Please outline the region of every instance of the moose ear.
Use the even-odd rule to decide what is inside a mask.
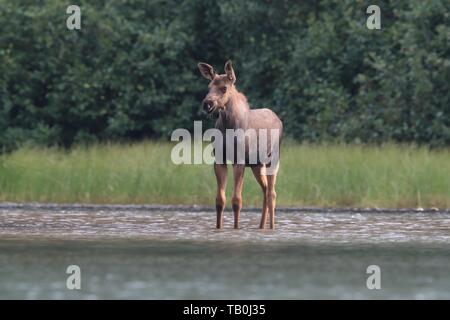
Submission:
[[[203,76],[204,77],[209,80],[213,80],[213,79],[215,76],[215,72],[212,66],[208,64],[200,62],[199,64],[198,62],[198,67],[200,72]]]
[[[229,60],[225,63],[225,67],[224,67],[226,75],[227,75],[229,80],[234,84],[236,80],[236,78],[235,73],[233,69],[231,60]]]

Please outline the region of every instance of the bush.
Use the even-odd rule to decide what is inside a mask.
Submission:
[[[173,0],[81,1],[82,30],[69,32],[66,27],[66,3],[57,0],[27,1],[0,0],[0,45],[0,147],[7,151],[26,143],[69,146],[75,143],[111,140],[137,140],[150,137],[168,137],[175,127],[191,128],[195,119],[201,119],[200,102],[206,92],[206,82],[199,76],[196,66],[197,61],[206,61],[221,68],[227,59],[233,59],[238,78],[238,86],[256,107],[269,106],[279,113],[284,122],[287,135],[299,140],[316,141],[379,142],[387,141],[412,142],[434,146],[448,146],[450,142],[450,47],[450,3],[444,0],[422,1],[379,1],[382,13],[382,30],[369,30],[365,27],[367,2],[359,1],[278,1],[202,0],[181,2]]]

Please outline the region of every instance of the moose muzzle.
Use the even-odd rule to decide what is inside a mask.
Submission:
[[[215,108],[214,106],[214,102],[212,100],[206,99],[203,102],[203,110],[208,113],[211,113]]]

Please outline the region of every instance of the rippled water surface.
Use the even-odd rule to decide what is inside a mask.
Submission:
[[[232,214],[227,213],[223,230],[215,230],[215,212],[205,210],[111,207],[0,207],[0,298],[70,298],[93,299],[97,298],[174,299],[230,298],[238,299],[367,298],[450,298],[450,214],[446,212],[357,212],[330,212],[291,210],[277,212],[277,230],[257,230],[260,214],[253,211],[242,211],[240,230],[232,229]],[[70,265],[79,265],[82,273],[82,289],[70,291],[66,287],[66,268]],[[377,265],[381,268],[382,290],[369,290],[366,286],[367,275],[366,270],[369,265]]]

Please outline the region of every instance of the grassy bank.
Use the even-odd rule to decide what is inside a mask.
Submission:
[[[75,202],[98,203],[149,203],[172,204],[213,204],[215,196],[215,181],[211,165],[173,165],[170,159],[172,145],[167,143],[146,142],[132,145],[99,145],[86,148],[80,147],[67,151],[52,149],[22,149],[10,154],[0,156],[0,201],[25,202],[47,202],[68,203]],[[328,146],[285,144],[282,151],[281,166],[278,182],[278,204],[283,206],[300,205],[324,206],[433,207],[450,207],[450,150],[430,151],[424,148],[390,145],[379,147],[334,145]],[[244,189],[244,205],[260,205],[261,199],[259,187],[248,169]]]

